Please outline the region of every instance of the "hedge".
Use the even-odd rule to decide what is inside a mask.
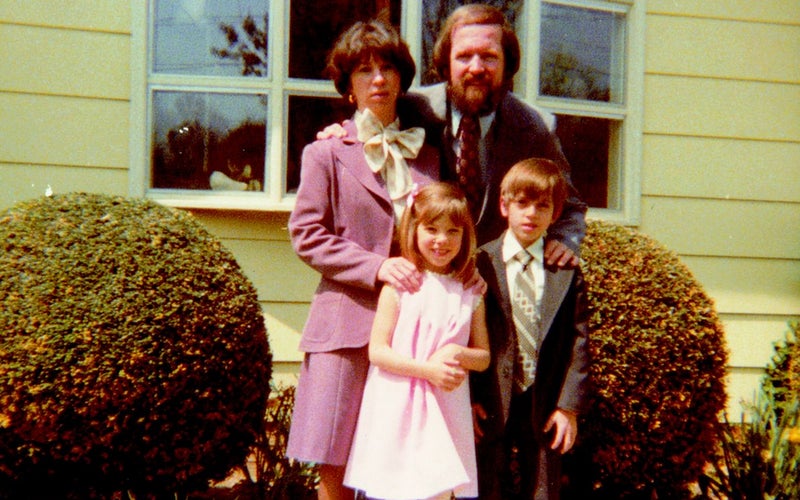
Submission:
[[[169,209],[150,201],[100,195],[72,193],[22,202],[0,214],[0,237],[4,246],[0,261],[0,497],[52,495],[80,498],[128,490],[144,495],[195,490],[223,477],[233,466],[242,463],[254,439],[261,434],[271,372],[271,357],[264,321],[254,288],[229,252],[186,212]]]
[[[705,464],[712,458],[721,414],[726,402],[724,379],[726,373],[727,355],[722,327],[711,300],[677,256],[649,237],[620,225],[591,220],[581,249],[590,309],[590,339],[592,398],[590,409],[581,422],[579,434],[581,440],[572,463],[573,473],[570,486],[577,498],[650,498],[655,493],[660,498],[680,498],[688,495],[687,485],[697,480]]]

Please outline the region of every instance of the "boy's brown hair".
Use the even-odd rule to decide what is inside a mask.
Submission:
[[[449,217],[454,225],[463,228],[461,248],[451,264],[455,278],[463,282],[467,282],[475,273],[475,261],[476,235],[473,223],[465,197],[461,189],[453,184],[442,182],[434,182],[421,188],[403,214],[399,230],[401,251],[402,256],[415,264],[418,269],[423,269],[423,259],[417,247],[416,231],[418,226],[432,222],[442,216]]]
[[[555,217],[559,217],[568,193],[567,183],[557,163],[551,160],[543,158],[529,158],[514,164],[505,175],[501,183],[501,198],[507,203],[522,197],[531,200],[536,200],[543,195],[551,195]]]

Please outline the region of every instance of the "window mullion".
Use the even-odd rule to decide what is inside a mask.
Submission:
[[[266,191],[271,201],[282,201],[285,183],[285,167],[287,163],[286,142],[285,137],[287,126],[288,105],[283,90],[288,71],[288,57],[277,57],[281,54],[288,55],[289,12],[288,2],[275,0],[270,2],[270,18],[268,56],[270,64],[270,74],[267,134],[267,146]]]
[[[414,85],[420,85],[422,69],[421,65],[422,57],[422,34],[420,28],[423,22],[422,17],[422,2],[415,1],[411,2],[403,0],[401,10],[401,32],[404,39],[408,45],[411,55],[417,63],[417,71],[414,80]]]
[[[571,100],[549,97],[540,97],[537,101],[538,104],[552,112],[615,120],[622,120],[626,119],[628,112],[627,108],[621,105],[590,101]]]
[[[522,76],[523,82],[522,93],[525,98],[533,102],[539,103],[539,90],[540,68],[541,1],[524,2],[523,6],[522,25],[518,30],[523,32],[520,40],[522,48],[522,59],[523,63],[520,69],[520,73],[525,72]]]

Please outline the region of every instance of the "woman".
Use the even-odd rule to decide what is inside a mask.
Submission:
[[[353,498],[353,492],[342,485],[368,367],[367,347],[381,285],[387,283],[400,290],[416,292],[422,279],[414,264],[399,256],[393,244],[395,229],[413,184],[424,185],[438,178],[439,151],[424,142],[425,132],[419,128],[400,131],[396,105],[398,96],[409,88],[415,73],[415,65],[407,47],[394,29],[378,21],[356,23],[339,38],[330,56],[327,69],[339,93],[357,108],[353,119],[344,123],[347,137],[319,140],[304,148],[300,185],[289,225],[293,246],[299,257],[322,275],[299,346],[306,354],[301,368],[287,453],[290,458],[319,464],[320,481],[318,499]]]

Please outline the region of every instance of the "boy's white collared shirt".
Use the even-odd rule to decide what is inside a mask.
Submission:
[[[515,279],[517,274],[522,271],[522,265],[520,261],[514,258],[523,248],[511,231],[506,231],[504,234],[502,248],[502,258],[505,264],[507,281],[509,288],[509,296],[513,298],[515,291]],[[541,301],[544,291],[545,275],[543,261],[544,245],[543,238],[539,238],[533,244],[525,249],[533,256],[533,260],[527,266],[533,274],[534,278],[536,298],[535,303],[537,310],[541,311]]]

